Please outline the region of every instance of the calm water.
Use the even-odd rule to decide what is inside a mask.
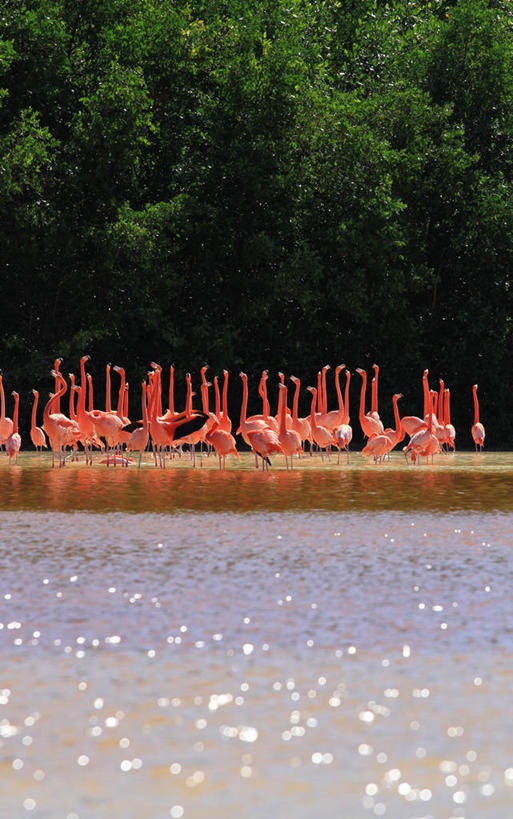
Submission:
[[[378,467],[363,464],[355,453],[349,467],[334,462],[319,470],[309,462],[295,472],[253,473],[250,459],[221,475],[209,463],[193,471],[181,464],[164,472],[76,467],[52,471],[32,455],[10,469],[0,458],[0,638],[2,662],[0,670],[0,816],[95,819],[99,817],[321,817],[347,819],[387,815],[394,818],[511,817],[513,801],[512,699],[513,679],[513,454],[458,455],[429,467],[407,468],[400,460]]]

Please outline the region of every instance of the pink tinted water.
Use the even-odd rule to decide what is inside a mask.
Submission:
[[[52,472],[34,461],[0,471],[0,647],[0,727],[1,815],[55,817],[234,817],[287,816],[510,817],[513,792],[511,695],[513,644],[513,505],[511,455],[494,455],[476,462],[473,455],[440,462],[432,468],[334,466],[321,470],[253,474],[248,463],[224,476],[211,469],[138,472],[75,468]]]

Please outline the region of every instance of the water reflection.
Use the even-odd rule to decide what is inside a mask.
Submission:
[[[434,466],[408,467],[400,460],[378,467],[363,464],[357,454],[352,455],[352,465],[337,467],[335,463],[319,467],[306,458],[303,465],[291,472],[276,468],[267,474],[251,469],[252,459],[247,456],[242,467],[219,473],[212,461],[202,468],[174,467],[163,471],[148,467],[141,470],[71,465],[62,470],[53,470],[37,456],[24,455],[19,466],[7,467],[3,458],[0,464],[0,509],[52,510],[61,511],[84,510],[95,512],[121,511],[132,512],[220,511],[297,510],[330,509],[336,511],[399,510],[426,510],[442,512],[461,509],[513,511],[513,464],[510,454],[487,453],[482,455],[460,454],[439,459]]]

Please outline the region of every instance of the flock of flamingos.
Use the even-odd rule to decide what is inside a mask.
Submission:
[[[30,438],[37,451],[50,446],[53,465],[64,466],[67,458],[78,459],[81,444],[87,466],[93,463],[93,449],[101,450],[101,464],[127,466],[134,462],[128,453],[139,453],[139,467],[143,452],[151,445],[155,466],[165,468],[166,459],[181,453],[187,443],[193,465],[196,459],[196,444],[218,454],[220,469],[225,469],[227,455],[239,457],[227,403],[228,373],[225,369],[221,396],[217,375],[213,380],[215,395],[215,413],[209,409],[209,388],[213,385],[206,380],[207,366],[201,369],[201,411],[193,409],[192,375],[186,375],[187,390],[185,409],[176,413],[174,405],[174,368],[170,367],[168,409],[164,411],[162,400],[162,367],[154,363],[141,389],[141,419],[133,422],[128,417],[128,386],[123,367],[113,367],[120,377],[117,406],[114,410],[111,403],[111,364],[106,367],[106,410],[94,409],[92,376],[85,371],[88,355],[80,358],[80,383],[70,374],[68,416],[61,411],[61,404],[69,386],[60,371],[61,359],[56,360],[52,371],[55,387],[43,410],[43,425],[38,427],[36,421],[39,393],[34,389]],[[267,390],[268,371],[263,371],[259,385],[263,413],[247,417],[248,393],[248,376],[241,371],[243,393],[239,424],[236,431],[255,454],[255,466],[268,470],[271,456],[278,452],[284,456],[287,469],[292,468],[295,456],[303,456],[307,443],[311,455],[315,447],[323,456],[337,449],[339,462],[341,450],[348,454],[352,435],[349,414],[349,388],[351,373],[342,365],[336,366],[334,383],[339,406],[328,411],[326,377],[330,368],[327,364],[318,374],[316,387],[307,387],[311,394],[311,411],[308,417],[298,418],[299,378],[289,377],[295,387],[291,411],[288,406],[288,391],[283,373],[279,373],[277,414],[271,416]],[[408,435],[410,440],[403,448],[404,456],[417,463],[444,449],[454,449],[456,433],[450,419],[450,392],[441,380],[438,392],[429,388],[428,370],[424,370],[422,381],[424,400],[423,417],[401,416],[397,407],[401,394],[393,395],[395,427],[385,429],[378,413],[378,387],[379,367],[373,364],[374,374],[371,386],[371,408],[365,412],[367,373],[362,369],[355,370],[361,377],[359,423],[367,442],[361,453],[379,463]],[[6,416],[4,389],[0,372],[0,446],[4,446],[10,463],[16,460],[21,447],[21,439],[18,429],[19,394],[13,391],[14,406],[12,419]],[[476,450],[482,450],[485,437],[484,425],[479,421],[477,385],[473,385],[474,421],[471,431]],[[344,370],[346,381],[343,395],[339,377]]]

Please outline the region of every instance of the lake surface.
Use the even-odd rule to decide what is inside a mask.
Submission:
[[[185,461],[164,470],[72,466],[52,471],[39,456],[23,455],[17,467],[0,458],[0,731],[0,816],[94,819],[98,817],[320,817],[346,819],[387,815],[393,819],[510,818],[513,804],[513,454],[439,456],[433,466],[407,467],[398,455],[390,464],[368,465],[355,453],[348,464],[305,458],[299,470],[255,472],[249,457],[219,474],[212,460],[192,471]]]

